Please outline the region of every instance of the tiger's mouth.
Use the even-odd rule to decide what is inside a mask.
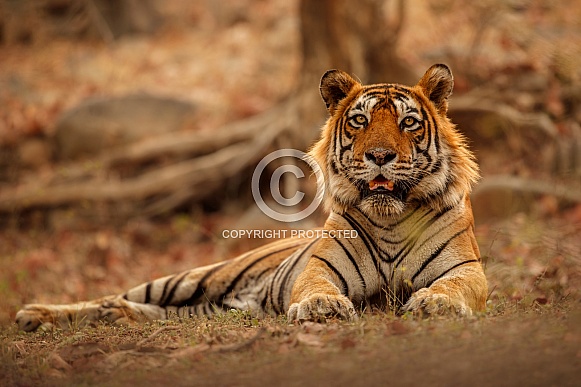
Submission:
[[[368,182],[362,182],[359,185],[359,189],[361,194],[361,198],[363,199],[374,196],[383,197],[390,196],[404,202],[410,190],[405,186],[398,182],[390,180],[380,174],[376,177]]]
[[[379,192],[384,190],[393,191],[395,183],[394,182],[387,179],[382,175],[379,175],[374,179],[369,182],[369,187],[370,191],[379,191]]]

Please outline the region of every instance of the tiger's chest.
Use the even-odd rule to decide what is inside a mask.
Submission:
[[[342,215],[348,226],[357,232],[358,238],[350,242],[357,255],[351,259],[357,263],[353,266],[360,274],[360,281],[366,285],[360,289],[359,294],[354,294],[355,298],[369,299],[386,289],[398,293],[411,291],[418,285],[413,283],[417,274],[439,249],[444,240],[442,235],[447,235],[461,217],[461,212],[454,208],[445,211],[437,212],[429,208],[417,207],[409,210],[397,219],[391,219],[381,222],[368,218],[359,212]]]

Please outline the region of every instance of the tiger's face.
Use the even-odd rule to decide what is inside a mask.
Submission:
[[[434,65],[426,73],[416,86],[410,87],[394,84],[381,84],[364,86],[340,70],[331,70],[324,75],[321,82],[321,94],[331,115],[323,129],[323,136],[310,152],[325,169],[328,197],[333,211],[341,213],[349,207],[358,207],[367,215],[392,216],[401,214],[411,202],[423,202],[438,208],[453,205],[469,192],[472,184],[478,177],[477,166],[462,137],[446,117],[447,99],[453,89],[453,77],[446,65]]]

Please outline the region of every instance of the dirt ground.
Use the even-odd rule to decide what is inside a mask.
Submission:
[[[513,313],[509,316],[485,316],[461,321],[448,319],[423,321],[401,319],[383,315],[367,315],[355,324],[336,323],[290,326],[278,321],[240,322],[239,316],[228,316],[228,321],[173,322],[163,325],[114,329],[110,327],[87,328],[75,333],[36,333],[18,337],[4,349],[1,370],[3,385],[106,385],[111,386],[134,385],[209,385],[232,386],[275,385],[336,385],[340,386],[391,385],[561,386],[577,386],[581,371],[581,312],[578,304],[549,309],[541,308]]]

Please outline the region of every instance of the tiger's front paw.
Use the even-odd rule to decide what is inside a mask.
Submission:
[[[353,321],[357,319],[357,315],[352,302],[347,297],[340,295],[314,294],[298,303],[291,304],[287,315],[290,321],[300,321],[298,322],[309,321],[324,322],[328,318],[336,317],[344,320]]]
[[[445,294],[432,292],[429,288],[422,288],[413,294],[407,302],[401,309],[405,312],[409,311],[423,316],[444,315],[455,315],[461,317],[472,316],[472,309],[460,300],[454,299]]]

